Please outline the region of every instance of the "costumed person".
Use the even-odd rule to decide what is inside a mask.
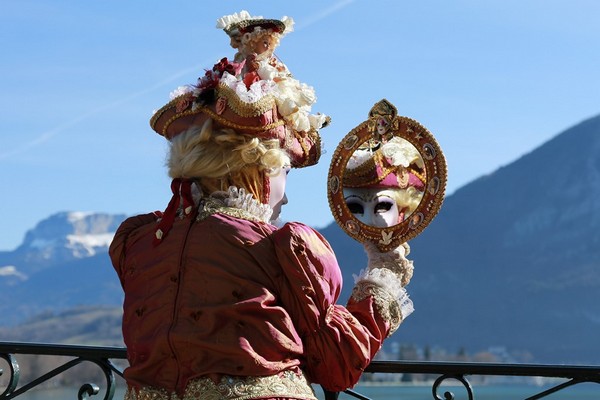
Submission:
[[[173,99],[152,116],[151,127],[170,141],[168,167],[173,195],[165,211],[135,216],[122,222],[108,251],[125,293],[123,331],[130,366],[123,372],[128,386],[125,399],[316,399],[311,383],[322,385],[325,390],[336,392],[353,386],[386,339],[412,311],[412,304],[404,288],[412,276],[412,263],[405,258],[405,245],[386,254],[370,248],[369,264],[361,274],[346,307],[337,304],[342,282],[341,272],[330,245],[318,232],[300,223],[287,223],[279,228],[271,223],[287,200],[285,190],[288,169],[316,164],[321,154],[319,130],[327,119],[322,114],[310,119],[310,107],[298,108],[298,119],[281,114],[288,88],[271,78],[260,77],[248,86],[244,75],[260,69],[245,69],[243,64],[223,58],[193,86],[177,90]],[[226,28],[252,35],[256,32],[283,35],[286,28],[284,22],[251,17],[243,13],[219,19],[229,21]],[[310,121],[305,130],[299,130],[296,121],[302,117]]]
[[[403,138],[394,137],[384,142],[370,143],[354,152],[348,162],[343,179],[344,197],[349,210],[360,221],[368,225],[382,228],[393,226],[406,220],[415,210],[423,197],[425,186],[425,170],[423,160],[415,147]],[[380,119],[377,127],[380,134],[385,132],[381,127]]]

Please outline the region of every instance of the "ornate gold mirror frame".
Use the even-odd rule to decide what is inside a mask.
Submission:
[[[415,237],[423,231],[438,213],[443,201],[447,178],[447,171],[445,158],[433,135],[417,121],[403,116],[398,116],[396,107],[384,99],[374,105],[369,114],[369,118],[356,127],[343,138],[333,154],[328,176],[328,198],[331,211],[337,223],[349,235],[360,242],[371,242],[377,246],[380,251],[388,251]],[[372,224],[366,223],[357,210],[351,200],[356,192],[367,191],[371,199],[377,197],[384,188],[395,199],[398,217],[391,223],[379,222]],[[399,200],[393,193],[400,193],[403,200]],[[387,203],[387,210],[391,206]],[[360,212],[367,212],[360,208]]]

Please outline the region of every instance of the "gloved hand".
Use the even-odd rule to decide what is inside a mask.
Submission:
[[[402,287],[408,285],[413,275],[413,262],[405,257],[410,253],[410,247],[406,242],[396,248],[387,252],[381,252],[372,242],[367,242],[363,244],[368,257],[368,272],[378,268],[386,269],[392,272],[400,278]]]
[[[368,295],[373,296],[375,306],[381,316],[390,323],[389,336],[397,329],[401,322],[414,311],[414,306],[405,288],[413,277],[413,263],[405,257],[411,252],[408,244],[403,244],[388,252],[381,252],[373,243],[364,243],[364,247],[368,257],[368,265],[366,269],[361,271],[360,275],[355,277],[355,284],[352,297],[359,301]]]

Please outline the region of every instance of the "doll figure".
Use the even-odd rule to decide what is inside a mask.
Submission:
[[[245,11],[223,17],[218,20],[217,27],[224,30],[229,36],[232,44],[238,51],[233,60],[243,64],[242,75],[240,79],[246,86],[246,90],[251,90],[253,84],[261,85],[261,81],[266,81],[274,83],[273,97],[275,96],[279,112],[284,120],[300,132],[314,131],[326,126],[330,120],[328,116],[320,113],[314,114],[310,113],[312,105],[317,101],[314,89],[310,86],[295,79],[285,64],[275,56],[274,52],[283,37],[293,31],[294,21],[289,17],[284,17],[280,20],[268,19],[261,17],[254,17]]]

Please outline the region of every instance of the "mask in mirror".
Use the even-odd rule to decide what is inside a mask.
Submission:
[[[425,190],[426,174],[424,161],[417,149],[408,141],[400,137],[391,137],[386,141],[368,140],[352,153],[342,176],[342,183],[344,198],[349,211],[362,223],[379,228],[389,227],[405,221],[415,211],[423,196]]]
[[[337,222],[349,235],[362,242],[371,241],[382,251],[386,251],[418,235],[429,223],[438,212],[443,200],[446,178],[446,163],[440,148],[430,132],[416,121],[398,115],[395,107],[386,100],[382,100],[371,109],[368,119],[350,132],[338,146],[332,158],[328,180],[328,196],[332,213]]]

